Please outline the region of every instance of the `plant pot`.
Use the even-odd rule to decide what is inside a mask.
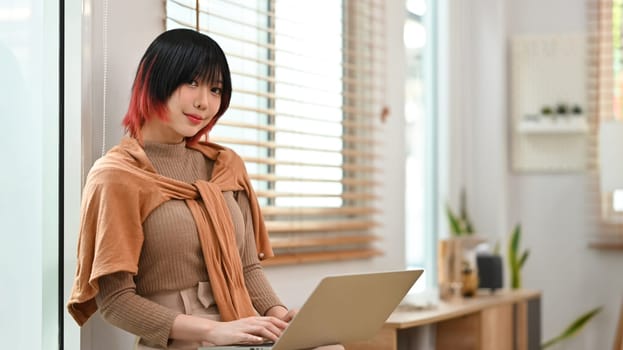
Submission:
[[[466,262],[468,267],[476,272],[475,256],[474,251],[477,245],[485,242],[486,240],[476,235],[468,235],[470,236],[452,237],[447,239],[443,239],[438,242],[438,282],[440,293],[440,298],[445,299],[450,299],[453,295],[453,286],[459,284],[463,284],[463,272]]]

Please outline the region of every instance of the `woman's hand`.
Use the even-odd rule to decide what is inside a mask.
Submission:
[[[299,310],[291,309],[289,310],[282,306],[278,305],[271,308],[266,312],[266,316],[272,316],[280,319],[286,322],[290,322],[294,317],[298,311]]]
[[[269,341],[276,341],[281,335],[283,331],[287,326],[287,322],[272,316],[255,316],[227,322],[219,322],[187,315],[179,315],[175,319],[171,333],[170,338],[200,341],[205,346],[240,344],[259,344]]]
[[[250,344],[258,344],[270,341],[276,341],[281,335],[283,331],[287,326],[287,322],[271,316],[257,316],[255,317],[249,317],[234,321],[226,322],[216,322],[206,334],[209,340],[206,345]]]

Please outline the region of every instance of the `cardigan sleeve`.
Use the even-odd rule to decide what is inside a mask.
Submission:
[[[98,309],[94,299],[99,290],[98,278],[108,274],[123,271],[135,274],[138,268],[138,261],[143,241],[142,222],[148,213],[155,205],[153,199],[158,196],[157,191],[150,193],[144,191],[134,177],[121,171],[107,170],[90,173],[83,195],[77,257],[77,270],[68,305],[69,312],[81,326]]]

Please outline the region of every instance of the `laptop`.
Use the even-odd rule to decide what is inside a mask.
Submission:
[[[202,350],[246,349],[251,350],[285,350],[306,349],[324,345],[341,344],[370,339],[375,336],[387,319],[399,304],[415,282],[422,275],[423,269],[410,270],[330,276],[322,279],[277,341],[273,344],[251,345],[236,345],[198,348]]]

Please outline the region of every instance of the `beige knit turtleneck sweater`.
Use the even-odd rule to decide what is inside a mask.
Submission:
[[[183,200],[169,200],[154,210],[143,223],[144,240],[139,261],[138,273],[134,277],[130,273],[120,272],[101,277],[99,281],[100,290],[96,300],[102,316],[111,324],[143,338],[149,343],[166,346],[173,321],[179,312],[157,304],[143,297],[161,292],[181,290],[195,286],[201,281],[208,281],[209,277],[205,265],[195,223],[188,207]],[[244,191],[224,193],[234,226],[238,248],[242,261],[244,280],[250,295],[253,305],[259,314],[263,314],[273,306],[282,305],[267,280],[258,259],[251,219],[249,201]],[[212,171],[213,161],[203,156],[200,152],[186,147],[184,143],[173,145],[146,143],[144,149],[149,159],[159,174],[184,182],[192,183],[199,179],[208,180]]]

